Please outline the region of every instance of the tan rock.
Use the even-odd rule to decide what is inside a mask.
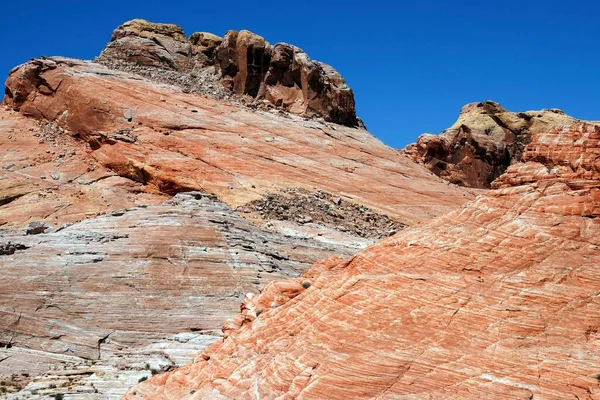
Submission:
[[[195,32],[190,36],[189,41],[194,45],[206,47],[215,48],[223,42],[223,38],[211,33],[205,32]]]
[[[159,67],[181,71],[185,71],[191,68],[192,49],[181,27],[171,24],[162,24],[152,23],[144,20],[136,19],[125,23],[116,29],[111,36],[111,41],[102,52],[98,59],[111,60],[120,60],[146,66]]]
[[[459,118],[453,125],[438,136],[426,134],[419,137],[416,144],[408,146],[403,152],[416,161],[424,165],[437,175],[453,183],[465,186],[485,188],[490,186],[491,182],[503,173],[509,165],[519,162],[524,148],[534,135],[548,131],[554,127],[570,126],[579,121],[556,109],[516,113],[508,111],[495,102],[488,101],[481,103],[471,103],[462,108]]]
[[[205,65],[214,64],[213,58],[218,47],[223,41],[223,38],[208,32],[195,32],[190,36],[189,40],[193,47],[193,53],[197,54],[201,54],[206,57]]]
[[[150,38],[150,39],[159,37],[172,39],[179,42],[186,42],[187,40],[182,28],[174,24],[168,24],[154,23],[141,19],[135,19],[125,23],[116,29],[112,34],[111,40],[116,40],[125,36],[130,36],[128,35]]]

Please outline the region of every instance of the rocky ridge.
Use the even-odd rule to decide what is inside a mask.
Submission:
[[[442,178],[458,185],[477,188],[489,188],[492,182],[502,174],[510,165],[520,162],[523,151],[534,135],[547,132],[555,127],[571,126],[581,121],[557,109],[512,113],[493,101],[467,104],[461,110],[459,118],[454,124],[439,135],[425,134],[420,136],[415,144],[407,146],[402,152]]]
[[[26,192],[29,184],[46,185],[50,174],[59,174],[70,165],[77,172],[91,170],[97,176],[116,175],[133,187],[120,186],[126,192],[144,192],[146,201],[153,202],[157,198],[148,195],[171,195],[183,191],[197,190],[212,193],[233,208],[284,189],[301,188],[311,191],[323,190],[369,208],[405,224],[416,223],[448,211],[472,198],[474,192],[450,186],[376,139],[365,130],[327,123],[280,116],[269,112],[258,112],[193,94],[183,93],[170,85],[161,85],[132,74],[110,69],[95,63],[63,58],[32,60],[13,70],[6,82],[5,104],[23,116],[51,124],[63,132],[58,140],[68,146],[67,155],[75,151],[82,164],[60,163],[53,145],[45,142],[35,144],[35,123],[29,119],[25,135],[6,132],[11,138],[6,147],[24,146],[18,154],[24,162],[9,169],[6,187],[16,185]],[[14,215],[12,209],[23,204],[20,198],[0,208],[0,219],[9,224]],[[78,175],[66,174],[55,183],[72,182]],[[28,152],[39,148],[43,157],[30,159]],[[20,144],[21,136],[34,144],[33,149]],[[7,125],[19,130],[20,123],[12,123],[7,115]],[[61,216],[49,212],[45,217],[59,217],[54,223],[61,223]],[[20,168],[29,168],[37,174],[23,174]],[[59,188],[45,195],[50,198],[63,190]],[[398,198],[403,198],[403,208],[396,207]],[[107,209],[107,200],[97,210]],[[113,182],[103,178],[102,184]]]
[[[303,277],[273,282],[258,296],[247,296],[240,315],[223,326],[225,337],[209,347],[189,365],[151,378],[130,390],[125,399],[196,399],[317,398],[340,399],[379,398],[596,398],[600,396],[599,301],[600,226],[600,125],[577,124],[534,135],[523,151],[522,162],[510,166],[494,183],[492,189],[461,209],[402,232],[371,247],[346,260],[332,259],[316,263]]]
[[[378,141],[365,130],[266,107],[262,111],[235,101],[211,66],[192,73],[132,62],[133,54],[112,61],[123,63],[118,67],[59,57],[36,59],[12,70],[5,85],[4,109],[0,110],[0,150],[2,155],[0,177],[0,269],[6,279],[2,283],[0,380],[15,399],[63,395],[67,399],[116,399],[140,379],[184,364],[221,334],[217,328],[239,311],[239,304],[246,293],[256,294],[273,278],[296,276],[316,260],[334,255],[347,256],[400,228],[422,222],[455,209],[474,197],[475,192],[450,185]],[[174,60],[180,63],[187,48],[166,42],[182,38],[176,29],[160,27],[147,34],[176,53]],[[294,211],[314,219],[298,221],[268,201],[297,194],[307,201],[294,204]],[[210,47],[211,36],[197,34],[189,38],[193,46]],[[149,38],[125,31],[116,33],[114,43],[124,38]],[[339,215],[324,217],[324,201]],[[198,85],[200,92],[182,89],[181,82]],[[241,210],[266,206],[264,215]],[[217,96],[198,95],[207,90],[217,90]],[[377,230],[363,220],[371,218]],[[197,191],[205,194],[182,194]]]
[[[237,95],[236,101],[248,104],[277,109],[300,115],[323,118],[328,121],[353,126],[360,124],[357,118],[353,93],[339,73],[330,66],[310,59],[307,54],[297,47],[284,43],[279,43],[272,46],[260,36],[246,30],[238,31],[229,30],[223,38],[207,32],[195,32],[188,39],[178,25],[153,23],[143,20],[131,20],[116,28],[111,37],[111,41],[95,61],[108,66],[142,74],[147,77],[180,85],[187,91],[199,93],[220,99],[231,98],[230,94]]]

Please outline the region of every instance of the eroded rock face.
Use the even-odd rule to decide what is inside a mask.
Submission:
[[[59,58],[32,61],[14,70],[7,80],[6,104],[23,115],[52,123],[63,131],[56,134],[56,145],[76,150],[78,166],[72,164],[58,165],[57,155],[45,153],[55,147],[50,143],[35,143],[38,138],[28,133],[19,136],[19,140],[28,139],[43,155],[45,162],[39,164],[36,180],[18,173],[30,162],[24,147],[20,157],[25,161],[10,174],[12,182],[28,182],[46,186],[55,180],[38,178],[59,173],[71,165],[75,174],[88,166],[124,179],[136,190],[147,195],[172,195],[182,191],[199,190],[215,194],[233,209],[288,188],[303,188],[311,192],[321,190],[341,197],[346,201],[365,206],[404,224],[409,225],[449,211],[472,198],[473,192],[449,185],[397,152],[381,143],[365,130],[263,112],[259,113],[177,90],[90,62]],[[97,207],[98,213],[115,202],[110,197]],[[11,214],[0,209],[0,218],[12,219]],[[65,174],[65,180],[58,180],[53,187],[75,177]],[[16,144],[10,141],[0,145],[10,147]],[[55,190],[45,196],[53,197]],[[10,202],[15,207],[21,203]],[[110,183],[101,179],[100,184]]]
[[[192,46],[179,26],[171,24],[157,24],[137,19],[125,23],[116,29],[112,34],[110,42],[102,52],[101,57],[109,59],[123,59],[136,64],[184,71],[191,68]]]
[[[300,48],[284,43],[279,43],[272,47],[265,43],[264,39],[248,31],[229,31],[217,52],[220,70],[225,80],[237,94],[248,94],[259,99],[265,99],[277,107],[296,114],[314,116],[323,116],[327,120],[349,125],[357,125],[353,93],[339,74],[332,67],[312,60]]]
[[[284,111],[308,117],[320,117],[336,123],[353,126],[361,125],[356,115],[353,93],[339,73],[330,66],[311,60],[301,49],[281,42],[272,47],[263,37],[246,30],[227,32],[224,38],[205,32],[193,33],[188,40],[179,26],[168,24],[157,24],[142,20],[134,20],[125,23],[113,32],[111,41],[96,60],[106,65],[123,67],[123,62],[139,66],[156,68],[183,73],[187,75],[195,75],[210,67],[227,89],[239,96],[247,95],[259,102],[264,101]],[[202,94],[211,95],[213,91],[205,90]]]
[[[0,193],[0,227],[5,228],[27,228],[30,222],[34,224],[43,221],[49,225],[55,227],[93,217],[99,214],[130,208],[135,206],[161,203],[168,198],[165,194],[142,184],[120,176],[104,166],[95,159],[91,148],[54,123],[26,118],[17,112],[0,109]]]
[[[25,386],[18,396],[66,394],[73,399],[117,399],[141,378],[185,364],[219,336],[218,327],[237,313],[245,293],[256,293],[275,278],[296,276],[316,260],[334,255],[346,256],[407,225],[414,224],[455,209],[474,197],[475,192],[450,185],[372,137],[367,131],[281,113],[257,111],[200,96],[95,63],[61,58],[35,60],[13,70],[6,83],[5,107],[0,112],[0,152],[3,156],[0,179],[0,269],[3,275],[0,291],[0,342],[8,347],[0,351],[0,379],[10,383],[10,391]],[[300,221],[269,199],[301,192],[292,208],[304,216]],[[296,284],[276,298],[278,303],[299,292]],[[223,203],[211,196],[180,193],[198,190],[216,195]],[[25,234],[33,226],[49,227],[38,234]],[[298,282],[303,291],[311,282]]]
[[[224,84],[239,95],[247,94],[253,97],[257,97],[266,73],[269,67],[271,54],[270,47],[262,37],[246,30],[239,31],[230,31],[227,32],[222,43],[217,49],[216,55],[220,71],[224,80]]]
[[[197,55],[201,53],[206,57],[207,64],[211,64],[214,63],[214,58],[215,52],[217,48],[224,40],[220,37],[211,33],[205,32],[195,32],[190,36],[189,40],[192,44],[194,46],[193,49]]]
[[[297,276],[317,260],[335,253],[350,255],[355,247],[298,237],[288,237],[263,230],[237,215],[213,196],[192,192],[178,195],[163,204],[120,211],[59,228],[56,232],[29,234],[21,230],[0,230],[0,263],[2,274],[0,290],[0,381],[12,381],[12,375],[28,374],[28,385],[22,396],[37,390],[38,394],[70,393],[74,399],[97,399],[118,398],[142,376],[149,376],[152,369],[160,371],[191,360],[194,354],[218,337],[221,325],[236,314],[246,293],[255,293],[271,280],[287,276]],[[73,372],[61,374],[64,369]]]
[[[270,284],[259,296],[246,298],[241,314],[223,327],[226,338],[214,344],[185,367],[152,378],[130,390],[125,399],[190,399],[313,398],[346,399],[416,397],[433,398],[592,398],[600,396],[597,376],[600,371],[599,335],[600,301],[598,296],[600,253],[600,126],[578,124],[568,128],[556,128],[534,135],[524,151],[523,162],[513,165],[493,184],[495,188],[459,210],[414,228],[410,228],[344,261],[335,258],[315,265],[303,277]]]
[[[516,113],[508,111],[495,102],[488,101],[480,103],[472,103],[463,107],[456,123],[439,135],[424,134],[418,138],[417,143],[407,147],[403,152],[414,160],[424,165],[437,175],[453,183],[469,187],[486,188],[512,164],[519,162],[524,148],[535,134],[546,132],[554,127],[574,125],[578,120],[557,109]]]

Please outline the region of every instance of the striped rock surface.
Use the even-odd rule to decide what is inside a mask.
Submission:
[[[388,215],[408,224],[420,222],[454,209],[474,197],[472,191],[450,185],[375,138],[363,128],[352,128],[316,120],[306,120],[294,115],[257,111],[196,95],[183,93],[177,88],[143,79],[139,76],[113,70],[94,63],[61,58],[32,61],[15,69],[7,79],[5,104],[27,117],[54,123],[79,144],[79,150],[93,162],[119,176],[144,185],[144,192],[172,195],[182,191],[198,190],[216,195],[229,206],[234,208],[286,188],[303,188],[310,191],[323,190]],[[0,220],[15,224],[10,208],[19,206],[19,201],[0,208]],[[65,218],[59,213],[59,219],[49,221],[57,225]],[[51,172],[60,173],[53,164]]]
[[[474,192],[450,185],[374,138],[368,131],[282,113],[265,112],[188,93],[178,88],[86,61],[57,58],[32,61],[13,70],[6,83],[5,110],[0,111],[0,298],[0,380],[16,398],[43,398],[61,394],[70,399],[116,399],[141,378],[188,362],[209,343],[217,339],[221,324],[237,314],[245,293],[256,293],[273,279],[299,275],[317,260],[335,255],[349,256],[374,240],[336,226],[322,226],[310,219],[309,208],[301,221],[263,219],[258,208],[270,202],[270,195],[297,191],[316,201],[320,194],[332,213],[343,209],[356,211],[351,219],[393,219],[400,226],[418,223],[457,208],[474,197]],[[219,197],[197,199],[179,193],[197,190]],[[251,207],[247,204],[261,204],[249,212],[235,212],[231,209]],[[269,205],[271,211],[286,205]],[[24,233],[41,228],[37,235]]]
[[[0,250],[12,244],[10,251],[0,252],[0,344],[0,381],[27,386],[15,396],[66,394],[71,399],[117,399],[142,377],[149,376],[152,370],[167,369],[190,361],[195,354],[220,335],[219,329],[226,320],[237,313],[245,293],[256,293],[273,279],[298,276],[317,260],[335,253],[351,255],[355,248],[302,238],[289,237],[262,230],[233,212],[213,196],[194,192],[177,195],[163,204],[138,207],[101,216],[39,234],[27,234],[22,230],[0,230]]]
[[[181,399],[281,399],[436,398],[587,399],[600,398],[600,127],[583,124],[535,135],[523,154],[523,163],[512,165],[494,184],[494,189],[454,212],[402,232],[359,253],[348,260],[333,259],[315,264],[303,277],[269,284],[259,296],[247,298],[241,314],[224,326],[226,338],[210,346],[189,365],[154,377],[130,390],[124,398]]]

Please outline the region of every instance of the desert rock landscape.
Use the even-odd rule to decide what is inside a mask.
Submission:
[[[251,31],[229,31],[222,37],[205,31],[186,35],[180,26],[133,20],[118,26],[97,58],[90,61],[59,57],[37,58],[14,68],[8,75],[0,121],[0,388],[9,399],[167,399],[558,398],[600,399],[600,269],[600,124],[571,117],[557,109],[512,113],[491,100],[463,106],[457,121],[439,135],[425,134],[401,151],[387,146],[370,134],[356,113],[354,95],[339,73],[288,43],[271,44]]]

